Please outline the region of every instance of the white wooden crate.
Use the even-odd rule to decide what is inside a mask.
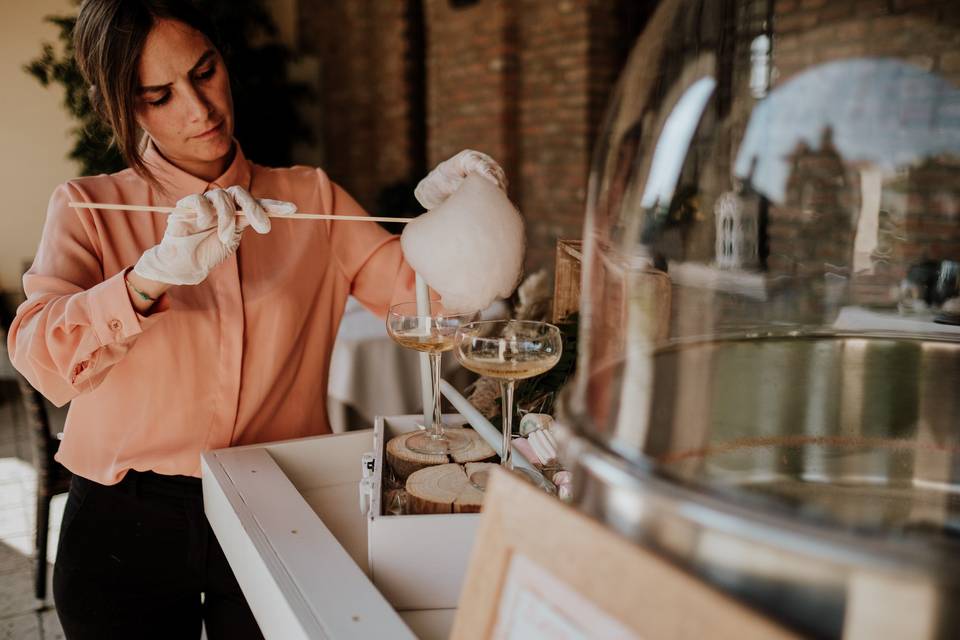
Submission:
[[[456,609],[481,514],[383,515],[381,485],[385,466],[382,462],[375,468],[368,534],[370,571],[373,581],[391,604],[399,610],[422,609]],[[376,460],[383,461],[384,443],[394,436],[414,430],[420,416],[376,417],[375,426]],[[444,423],[451,426],[464,424],[465,420],[458,415],[444,416]]]
[[[372,507],[366,515],[360,511],[360,482],[363,476],[362,454],[376,451],[375,460],[381,461],[385,439],[414,428],[419,415],[377,418],[375,429],[211,451],[202,455],[205,511],[266,638],[447,638],[451,625],[480,515],[474,514],[407,516],[382,516],[380,494],[383,464],[375,466]],[[464,422],[456,416],[444,416],[449,425]]]

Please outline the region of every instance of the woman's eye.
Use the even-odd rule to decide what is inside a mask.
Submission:
[[[214,74],[216,70],[216,66],[212,64],[212,66],[205,70],[197,74],[197,78],[201,80],[205,80],[211,78]]]
[[[169,101],[170,97],[170,93],[168,92],[158,99],[153,101],[147,101],[147,104],[154,107],[158,107],[165,104]]]

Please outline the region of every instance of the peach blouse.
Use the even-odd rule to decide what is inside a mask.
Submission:
[[[56,406],[71,402],[57,459],[76,474],[103,484],[118,483],[129,469],[199,476],[202,450],[328,433],[326,391],[330,354],[347,297],[351,294],[372,311],[383,316],[392,302],[413,299],[415,275],[403,259],[398,238],[374,223],[282,220],[274,218],[270,234],[260,235],[248,228],[235,255],[214,269],[201,285],[170,287],[146,317],[135,312],[122,277],[146,249],[160,242],[165,228],[165,214],[68,208],[70,200],[170,206],[186,195],[239,184],[256,196],[291,201],[302,211],[366,216],[361,207],[320,169],[300,166],[280,169],[262,167],[248,162],[238,147],[232,166],[212,184],[188,174],[166,161],[151,144],[144,158],[166,190],[158,190],[131,170],[68,181],[53,192],[36,260],[22,281],[28,298],[19,308],[7,340],[13,365]]]

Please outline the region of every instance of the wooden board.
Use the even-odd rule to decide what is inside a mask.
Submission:
[[[307,502],[264,446],[257,445],[207,452],[202,455],[205,512],[266,639],[317,638],[414,638],[413,634]],[[351,485],[350,505],[356,510],[356,484],[359,479],[359,454],[372,446],[371,430],[277,444],[277,457],[286,457],[292,466],[291,475],[306,475],[306,458],[296,450],[313,451],[313,467],[321,466],[315,456],[324,443],[333,451],[343,455],[330,455],[330,464],[347,463],[354,472],[330,480]],[[322,473],[303,482],[315,488],[325,483]]]
[[[451,638],[463,640],[505,637],[536,625],[540,637],[577,637],[640,638],[647,640],[691,640],[698,639],[763,640],[796,639],[796,635],[686,573],[651,552],[624,539],[593,520],[499,469],[495,469],[488,488],[478,533]],[[528,620],[516,612],[516,596],[526,579],[529,584],[525,609]],[[503,629],[507,615],[513,616],[513,627]],[[569,635],[555,633],[567,628]],[[504,602],[505,592],[513,597]]]
[[[408,506],[410,514],[463,513],[476,513],[481,511],[484,495],[482,491],[473,486],[469,478],[471,474],[497,466],[490,463],[469,463],[465,466],[454,463],[426,467],[414,473],[407,479],[406,488],[409,502]]]
[[[423,433],[419,430],[401,434],[390,439],[387,443],[385,453],[387,463],[399,478],[406,479],[413,473],[428,466],[441,465],[451,462],[463,464],[493,459],[497,454],[478,433],[472,429],[464,428],[446,427],[444,431],[459,433],[470,441],[470,446],[466,449],[449,454],[424,454],[411,450],[407,445],[407,441],[410,437]]]

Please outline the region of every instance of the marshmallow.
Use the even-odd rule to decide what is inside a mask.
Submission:
[[[521,436],[527,436],[535,431],[543,429],[549,429],[554,419],[550,415],[546,414],[528,413],[520,420],[519,431]]]
[[[530,434],[527,439],[537,457],[544,466],[549,465],[556,462],[557,456],[556,448],[550,443],[546,436],[547,431],[539,430]]]
[[[552,476],[552,481],[557,487],[558,496],[561,500],[568,501],[572,498],[573,487],[572,480],[572,474],[568,471],[559,471]]]

